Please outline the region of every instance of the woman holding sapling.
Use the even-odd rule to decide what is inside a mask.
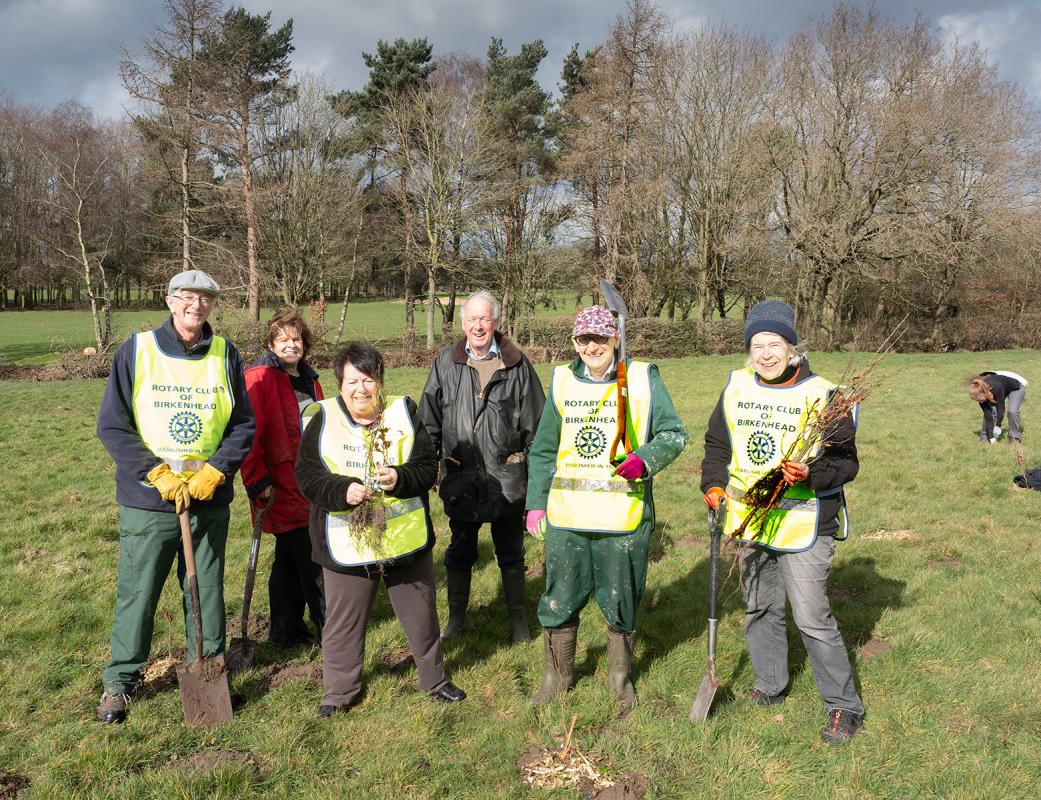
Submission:
[[[304,412],[304,431],[295,472],[301,492],[311,502],[310,531],[313,559],[323,567],[327,619],[322,635],[324,692],[318,715],[325,718],[348,710],[361,696],[366,626],[380,581],[387,585],[390,601],[408,639],[418,671],[418,689],[443,702],[458,702],[467,696],[445,676],[436,607],[432,551],[434,540],[427,495],[435,480],[438,466],[435,451],[410,397],[383,395],[384,362],[379,352],[366,343],[350,343],[338,354],[333,368],[340,395],[311,405]]]
[[[701,487],[706,503],[715,510],[726,497],[725,533],[743,541],[741,581],[746,607],[746,638],[756,681],[748,699],[757,707],[783,703],[789,680],[785,612],[787,595],[829,717],[821,737],[833,745],[853,738],[862,727],[864,708],[855,688],[847,651],[831,612],[826,586],[836,540],[845,539],[847,522],[843,486],[857,475],[859,467],[855,439],[856,391],[843,390],[812,372],[806,358],[798,351],[793,309],[782,301],[768,300],[756,304],[748,313],[744,339],[748,355],[745,369],[733,371],[707,425]]]

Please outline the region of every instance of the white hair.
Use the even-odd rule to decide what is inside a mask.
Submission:
[[[805,345],[793,345],[786,341],[785,342],[788,348],[786,356],[789,367],[796,367],[800,365],[805,358]],[[750,352],[746,358],[745,367],[750,369],[754,369],[752,363]]]
[[[497,322],[501,319],[501,305],[490,291],[482,289],[471,294],[463,304],[462,309],[464,316],[467,306],[474,301],[482,301],[490,305],[493,320]]]

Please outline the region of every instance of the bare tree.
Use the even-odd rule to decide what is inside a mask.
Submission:
[[[66,104],[51,115],[51,135],[46,148],[45,157],[52,170],[53,178],[50,201],[57,222],[62,230],[54,245],[55,249],[76,265],[90,304],[95,340],[99,351],[106,347],[111,338],[111,306],[110,289],[103,263],[107,255],[113,233],[113,220],[103,213],[101,202],[114,156],[111,146],[111,131],[96,127],[90,112],[82,108]]]
[[[350,123],[329,104],[330,87],[321,78],[307,73],[301,77],[292,100],[272,111],[269,124],[264,125],[257,170],[259,239],[264,253],[263,261],[286,303],[292,306],[323,295],[327,279],[353,271],[355,259],[344,265],[344,252],[357,253],[361,214],[357,182],[353,177],[350,163],[342,157],[337,144],[347,135]]]
[[[427,89],[389,100],[382,116],[384,126],[390,133],[389,163],[408,178],[400,184],[409,186],[409,191],[399,196],[404,218],[415,222],[415,227],[405,227],[405,254],[417,254],[416,260],[426,275],[427,296],[426,347],[434,349],[434,313],[439,279],[446,267],[454,265],[449,256],[454,242],[473,233],[482,217],[490,211],[489,188],[495,188],[489,178],[504,164],[501,144],[494,139],[491,121],[481,94],[461,91],[459,86],[448,83],[432,83]],[[418,234],[422,242],[421,251],[411,245]]]

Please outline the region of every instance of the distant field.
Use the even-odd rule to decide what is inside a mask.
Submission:
[[[95,343],[91,317],[88,310],[71,311],[0,311],[0,363],[19,364],[43,364],[53,359],[57,350],[68,348],[78,351]],[[405,331],[404,304],[400,301],[373,300],[352,302],[349,306],[345,326],[344,338],[363,338],[375,341],[400,340]],[[169,314],[164,310],[113,311],[112,323],[115,341],[122,341],[131,333],[161,323]],[[574,312],[574,295],[558,298],[558,306],[538,309],[538,317],[551,317]],[[327,324],[335,331],[339,321],[340,305],[330,304],[326,316]],[[417,334],[422,341],[426,328],[425,307],[418,307],[416,313]],[[219,309],[214,312],[212,320],[219,330],[220,326],[219,314],[236,315],[244,313],[238,309]],[[441,328],[441,313],[435,309],[435,333],[439,336]],[[269,319],[275,309],[267,308],[261,310],[261,321]],[[459,330],[457,309],[456,330]]]
[[[112,618],[118,538],[112,462],[93,434],[103,381],[0,382],[0,502],[4,523],[0,560],[0,769],[32,780],[25,798],[350,798],[434,799],[578,798],[576,790],[533,790],[523,782],[517,763],[530,748],[559,749],[575,720],[569,743],[615,781],[639,772],[648,798],[734,800],[753,798],[997,800],[1037,797],[1041,773],[1041,688],[1036,678],[1041,625],[1041,493],[1013,490],[1014,457],[1010,446],[978,444],[979,409],[965,394],[962,377],[981,368],[1012,368],[1041,384],[1041,352],[890,356],[883,365],[884,380],[862,407],[858,440],[862,470],[848,491],[854,533],[837,548],[828,586],[868,712],[865,730],[851,745],[832,750],[817,739],[825,717],[799,634],[789,625],[791,691],[785,706],[758,710],[743,699],[753,682],[743,638],[740,596],[732,576],[723,586],[719,644],[720,690],[709,722],[692,726],[686,716],[705,670],[707,553],[704,511],[698,486],[705,423],[729,370],[741,365],[740,355],[662,360],[661,372],[691,437],[688,449],[655,483],[658,523],[636,640],[634,678],[641,703],[623,719],[606,687],[605,625],[593,602],[581,614],[575,688],[563,701],[535,710],[524,703],[541,680],[542,642],[510,646],[499,576],[487,532],[482,534],[468,634],[445,647],[446,668],[470,698],[454,707],[442,707],[415,692],[415,668],[400,665],[408,646],[382,589],[370,623],[364,677],[368,693],[350,714],[319,721],[318,647],[287,649],[259,642],[254,668],[231,682],[247,699],[231,723],[215,731],[185,729],[176,684],[161,668],[184,643],[180,593],[170,579],[161,599],[154,640],[157,662],[147,691],[133,703],[127,725],[106,727],[93,721]],[[250,519],[240,491],[233,508],[225,587],[229,620],[240,614]],[[1041,464],[1041,404],[1032,385],[1023,409],[1027,464]],[[527,540],[529,620],[537,633],[535,605],[544,588],[542,544]],[[265,536],[253,611],[265,625],[272,539]],[[443,556],[449,533],[436,499],[438,613],[446,615]],[[427,372],[420,368],[388,372],[388,390],[418,395]],[[811,355],[820,374],[840,378],[846,354]]]

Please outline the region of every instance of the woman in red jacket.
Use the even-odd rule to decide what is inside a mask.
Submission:
[[[252,501],[251,510],[255,517],[257,506],[263,506],[274,492],[274,503],[263,519],[263,530],[275,535],[275,555],[269,580],[270,624],[269,641],[281,645],[303,644],[312,640],[304,619],[304,607],[308,608],[320,642],[325,613],[322,571],[312,560],[309,533],[309,503],[300,493],[294,473],[294,467],[301,440],[301,412],[305,406],[324,398],[317,374],[305,361],[311,347],[311,332],[297,309],[285,308],[275,313],[268,325],[266,351],[255,359],[245,370],[246,386],[256,418],[257,427],[252,450],[241,467],[243,482]]]

